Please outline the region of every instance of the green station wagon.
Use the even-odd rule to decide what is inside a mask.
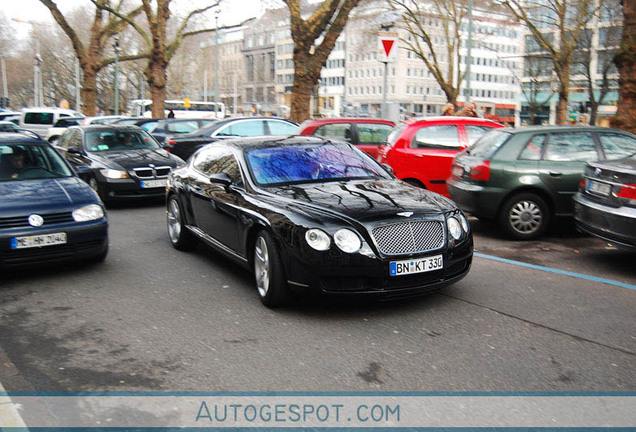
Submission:
[[[464,210],[481,219],[496,219],[507,233],[517,239],[532,239],[544,234],[554,216],[573,216],[573,197],[577,192],[586,163],[594,161],[620,159],[636,152],[636,136],[620,130],[596,127],[568,126],[548,127],[531,127],[512,129],[507,128],[489,132],[472,146],[456,156],[447,185],[451,198]]]

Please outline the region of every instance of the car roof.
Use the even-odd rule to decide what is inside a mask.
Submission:
[[[262,116],[255,116],[253,117],[230,117],[219,120],[216,124],[220,125],[229,123],[237,121],[252,120],[278,120],[286,122],[292,124],[297,125],[296,123],[290,120],[286,119],[282,117]]]
[[[134,125],[105,124],[90,124],[92,125],[78,126],[73,126],[68,129],[79,129],[86,132],[91,131],[101,131],[118,130],[127,131],[125,130],[132,131],[139,131],[140,129],[138,126]]]
[[[337,123],[363,123],[395,125],[395,122],[386,119],[372,118],[323,118],[321,119],[310,119],[305,122],[306,125],[319,125]]]
[[[481,124],[488,123],[500,125],[498,122],[488,119],[477,117],[455,116],[431,116],[429,117],[415,117],[404,120],[404,123],[411,125],[412,124],[417,124],[431,122],[448,122],[456,124]]]
[[[236,149],[241,152],[247,150],[277,146],[293,146],[307,144],[313,144],[318,145],[331,143],[348,145],[348,144],[338,140],[332,140],[320,137],[314,136],[290,135],[292,136],[269,136],[251,137],[235,138],[219,141],[210,145],[224,145]]]
[[[626,134],[630,133],[624,130],[595,126],[571,125],[552,125],[544,126],[538,125],[536,126],[523,126],[515,128],[505,128],[500,130],[515,134],[522,133],[548,133],[552,132],[575,131],[602,132],[617,132]]]
[[[46,143],[46,141],[24,133],[18,132],[0,132],[0,144],[39,144]]]

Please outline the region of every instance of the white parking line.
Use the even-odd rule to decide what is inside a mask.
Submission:
[[[22,428],[26,432],[28,429],[15,405],[9,396],[5,395],[6,392],[0,381],[0,431],[4,428]]]

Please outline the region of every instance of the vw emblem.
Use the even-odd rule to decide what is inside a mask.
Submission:
[[[413,212],[401,212],[396,214],[399,216],[405,217],[409,217],[413,215]]]
[[[44,222],[44,220],[41,216],[36,214],[33,214],[28,217],[28,222],[31,226],[36,227],[42,226]]]
[[[150,169],[151,168],[155,168],[155,165],[153,164],[149,164]]]

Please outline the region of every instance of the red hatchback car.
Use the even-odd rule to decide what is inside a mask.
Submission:
[[[388,120],[365,118],[330,118],[322,119],[308,120],[301,124],[299,135],[312,135],[337,139],[354,144],[377,160],[380,145],[384,144],[387,137],[395,125],[395,123]]]
[[[501,124],[486,119],[466,117],[443,116],[439,117],[413,118],[400,123],[390,134],[387,138],[387,145],[382,147],[377,160],[392,166],[394,175],[406,182],[436,192],[445,196],[449,196],[445,180],[450,177],[453,159],[455,155],[473,143],[486,132],[494,128],[503,128]]]

